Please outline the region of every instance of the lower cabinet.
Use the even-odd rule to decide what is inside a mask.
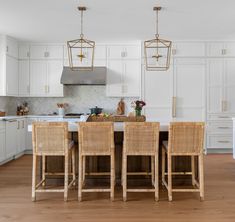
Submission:
[[[6,145],[5,142],[6,133],[5,132],[5,123],[4,121],[0,121],[0,163],[4,161],[5,159],[6,154],[5,145]]]
[[[25,127],[25,119],[23,118],[19,118],[21,119],[14,119],[6,121],[6,144],[5,149],[6,151],[5,160],[11,159],[18,155],[22,154],[26,148],[25,137],[26,128]]]

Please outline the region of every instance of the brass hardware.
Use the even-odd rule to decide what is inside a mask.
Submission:
[[[29,57],[30,57],[30,53],[28,51],[26,56]]]
[[[17,129],[20,129],[20,122],[18,120],[17,125],[18,123]]]
[[[95,41],[88,40],[84,38],[83,29],[83,12],[87,10],[88,9],[84,6],[79,6],[78,9],[81,13],[81,29],[80,38],[75,40],[67,41],[68,55],[69,61],[69,65],[72,71],[73,70],[93,70],[94,60]],[[91,62],[90,65],[88,65],[84,66],[84,62],[83,64],[84,59],[86,59]],[[89,53],[88,55],[84,54],[87,52],[85,51],[91,51],[91,56],[92,57],[88,58]]]
[[[230,129],[232,127],[217,127],[220,129]]]
[[[171,49],[172,43],[171,41],[159,38],[158,25],[158,13],[162,8],[159,6],[157,6],[152,9],[157,12],[156,13],[156,31],[155,38],[144,42],[144,46],[145,62],[146,70],[151,71],[165,71],[169,69],[170,65]],[[153,48],[154,50],[154,55],[153,52]]]
[[[218,141],[218,143],[230,143],[230,141]]]
[[[24,128],[24,120],[22,120],[22,128]]]
[[[176,117],[176,97],[172,97],[172,116],[173,118]]]
[[[220,116],[217,118],[231,118],[228,116]]]

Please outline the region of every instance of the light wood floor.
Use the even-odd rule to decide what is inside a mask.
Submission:
[[[205,157],[205,183],[206,199],[204,202],[200,202],[197,194],[193,193],[188,193],[184,194],[178,193],[173,195],[173,203],[168,203],[167,198],[166,191],[161,189],[159,202],[154,202],[153,194],[145,194],[137,193],[128,195],[129,202],[123,203],[121,197],[121,190],[117,191],[115,202],[110,202],[107,194],[90,194],[84,195],[84,202],[80,203],[76,201],[77,192],[74,191],[70,192],[70,198],[68,203],[64,203],[62,194],[41,194],[36,203],[31,202],[31,163],[32,157],[28,155],[0,167],[0,222],[22,221],[27,222],[39,222],[53,221],[60,222],[69,221],[86,222],[90,221],[99,222],[114,222],[133,221],[137,222],[156,221],[167,222],[165,221],[186,222],[195,221],[218,222],[235,221],[235,160],[233,160],[231,155],[210,155]]]

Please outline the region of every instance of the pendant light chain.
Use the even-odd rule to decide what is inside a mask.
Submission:
[[[81,10],[81,32],[80,37],[83,38],[84,37],[83,30],[83,10]]]
[[[160,10],[156,10],[156,38],[158,39],[159,38],[158,27],[158,22],[159,18],[158,11]]]

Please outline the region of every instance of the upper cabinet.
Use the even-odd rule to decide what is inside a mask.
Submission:
[[[172,55],[175,57],[204,57],[206,52],[206,50],[205,43],[203,42],[175,42],[177,43],[173,43],[172,50]]]
[[[18,96],[18,42],[14,39],[8,36],[2,35],[0,35],[0,96]]]
[[[208,42],[207,45],[207,56],[210,57],[235,57],[235,42]]]
[[[140,59],[141,57],[141,47],[137,45],[128,45],[124,46],[120,45],[111,45],[107,47],[107,58],[108,60],[113,59]]]
[[[30,48],[30,59],[34,60],[47,59],[61,59],[63,60],[64,53],[63,49],[64,50],[62,45],[31,45]]]
[[[140,97],[141,93],[141,49],[140,45],[108,45],[107,48],[107,76],[106,95],[112,97]]]
[[[30,56],[30,48],[29,44],[20,43],[19,46],[19,60],[29,60]]]

